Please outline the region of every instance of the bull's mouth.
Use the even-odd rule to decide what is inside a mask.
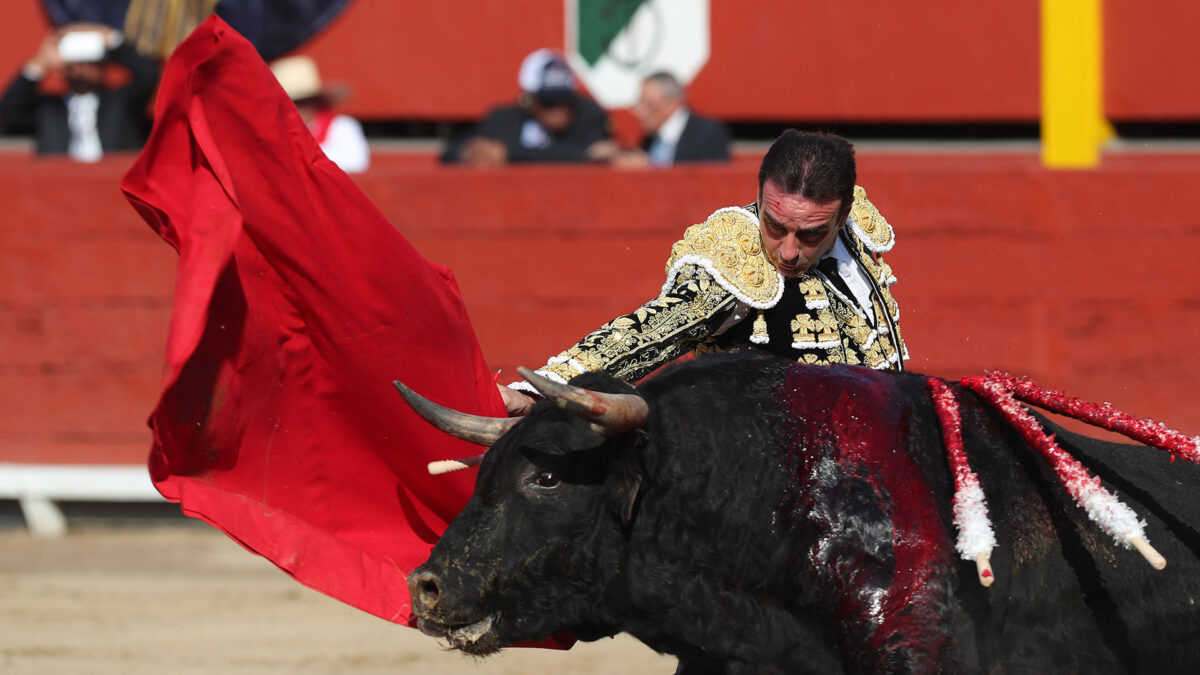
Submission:
[[[454,625],[441,624],[428,619],[419,618],[417,626],[422,632],[433,637],[446,638],[452,647],[472,654],[483,655],[489,654],[499,650],[502,646],[494,629],[497,616],[493,614],[473,623]]]

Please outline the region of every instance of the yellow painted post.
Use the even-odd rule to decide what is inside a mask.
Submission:
[[[1103,114],[1103,67],[1102,0],[1041,0],[1041,135],[1043,164],[1052,168],[1089,168],[1099,165],[1101,146],[1116,135]]]

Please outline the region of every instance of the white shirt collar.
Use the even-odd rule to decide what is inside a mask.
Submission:
[[[836,239],[833,247],[825,256],[835,258],[838,262],[839,271],[844,273],[846,266],[854,266],[854,259],[845,244],[840,234]]]
[[[661,125],[656,134],[659,140],[672,146],[677,145],[689,118],[690,112],[686,106],[680,105],[665,122]]]
[[[855,260],[853,255],[846,246],[840,233],[835,241],[835,245],[825,257],[830,257],[836,259],[838,273],[846,283],[853,293],[855,302],[864,312],[873,324],[875,320],[872,296],[872,287],[864,272]]]

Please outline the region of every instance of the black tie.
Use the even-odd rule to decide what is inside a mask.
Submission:
[[[819,261],[817,267],[830,281],[838,291],[854,304],[858,305],[857,299],[850,289],[848,285],[841,276],[838,270],[838,262],[836,258],[832,257],[825,257]]]

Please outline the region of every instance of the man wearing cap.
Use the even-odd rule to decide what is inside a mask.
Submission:
[[[882,256],[895,243],[892,228],[857,185],[853,145],[837,135],[787,131],[777,139],[761,161],[756,203],[719,209],[704,222],[687,229],[682,240],[673,245],[660,295],[630,314],[612,320],[551,360],[537,372],[562,383],[585,371],[604,371],[625,381],[635,381],[682,354],[756,348],[809,364],[856,364],[878,369],[901,370],[908,354],[899,329],[899,309],[889,289],[896,280]],[[510,415],[524,414],[532,403],[527,382],[500,388]]]
[[[139,149],[145,141],[148,124],[146,108],[158,78],[158,68],[154,62],[141,56],[123,40],[123,34],[105,25],[79,23],[52,30],[0,98],[0,120],[6,131],[33,132],[38,154],[65,154],[79,161],[96,161],[106,152]],[[110,61],[129,70],[129,82],[112,89],[106,86],[105,67]],[[66,85],[65,94],[39,90],[44,78],[53,73],[61,73]]]
[[[289,98],[293,101],[302,119],[327,157],[346,173],[356,173],[366,171],[370,162],[369,146],[360,123],[352,117],[335,112],[334,107],[347,96],[346,87],[339,85],[327,85],[322,82],[316,63],[310,56],[298,55],[277,60],[270,65],[271,70]]]
[[[491,111],[484,120],[449,145],[441,157],[444,162],[459,162],[477,166],[495,166],[518,162],[582,162],[606,159],[600,155],[611,150],[610,133],[607,115],[597,104],[577,93],[575,79],[559,51],[541,48],[525,58],[517,76],[521,91],[517,105],[500,107]]]

